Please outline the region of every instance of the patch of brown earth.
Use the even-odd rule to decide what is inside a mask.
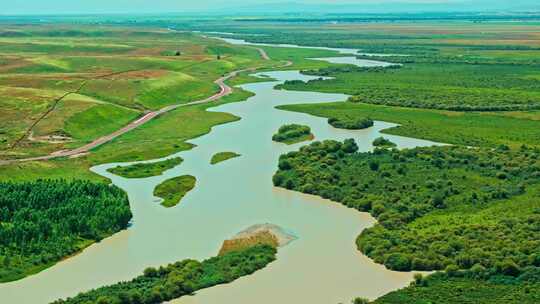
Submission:
[[[254,225],[239,233],[231,239],[224,241],[218,255],[222,255],[231,251],[235,251],[251,247],[257,245],[268,245],[276,248],[285,246],[297,238],[296,237],[286,232],[279,226],[271,224],[257,224],[259,225]]]

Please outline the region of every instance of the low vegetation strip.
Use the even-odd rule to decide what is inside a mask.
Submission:
[[[516,112],[494,113],[454,112],[425,109],[416,109],[344,102],[336,103],[306,104],[279,106],[278,109],[301,112],[326,118],[333,117],[361,116],[370,117],[375,120],[390,122],[400,124],[400,126],[384,130],[384,133],[424,139],[452,144],[471,146],[478,146],[495,148],[500,145],[504,144],[517,149],[524,143],[537,146],[540,141],[540,114],[536,112]]]
[[[353,95],[349,100],[355,102],[383,105],[417,108],[424,108],[457,111],[506,111],[535,110],[540,109],[540,92],[538,88],[538,81],[527,76],[533,74],[536,66],[504,64],[490,65],[454,62],[444,57],[437,57],[433,63],[407,63],[401,68],[388,69],[374,68],[333,67],[316,70],[304,71],[304,73],[312,75],[321,75],[333,77],[329,80],[317,79],[307,82],[295,81],[286,82],[282,87],[286,89],[328,92],[337,92]],[[497,77],[490,77],[485,75],[497,75]],[[378,59],[389,60],[382,57]]]
[[[119,188],[102,183],[93,183],[86,181],[79,181],[67,182],[63,180],[40,180],[33,182],[15,183],[5,182],[0,184],[0,262],[2,266],[0,270],[0,282],[13,281],[42,270],[93,243],[126,228],[132,216],[129,206],[127,195]]]
[[[359,153],[353,140],[347,140],[343,143],[332,141],[317,142],[301,148],[299,152],[292,152],[281,156],[278,171],[273,178],[275,185],[319,196],[336,201],[360,211],[370,212],[379,221],[374,227],[364,230],[357,240],[358,248],[376,262],[396,271],[425,270],[445,270],[449,272],[475,269],[483,269],[490,274],[515,277],[525,273],[530,267],[540,266],[540,243],[535,236],[540,223],[540,202],[536,199],[540,191],[540,149],[524,147],[513,151],[505,146],[493,149],[458,147],[433,147],[402,150],[377,149],[373,152]]]
[[[82,293],[73,298],[55,301],[54,304],[116,303],[139,304],[155,304],[174,299],[190,294],[198,290],[221,284],[229,283],[243,276],[249,275],[271,263],[276,257],[276,248],[266,245],[257,245],[239,250],[228,252],[222,255],[205,260],[201,262],[194,260],[185,260],[163,267],[146,269],[142,275],[130,281],[123,282]]]
[[[185,175],[166,180],[158,185],[154,190],[154,195],[163,199],[162,205],[167,208],[176,206],[186,194],[194,188],[196,183],[196,178],[190,175]]]
[[[210,162],[212,165],[234,158],[239,157],[242,155],[232,152],[221,152],[213,155]]]
[[[293,144],[305,141],[312,140],[314,137],[309,126],[307,126],[296,124],[290,124],[281,126],[277,133],[273,135],[272,140],[277,142],[281,142],[287,144]]]
[[[151,163],[138,163],[133,165],[125,166],[119,166],[106,170],[112,173],[126,178],[142,178],[160,175],[165,171],[170,169],[182,163],[182,158],[178,157],[167,159],[162,161]]]

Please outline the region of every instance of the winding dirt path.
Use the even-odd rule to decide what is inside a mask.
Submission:
[[[236,76],[240,73],[248,71],[254,71],[258,68],[249,68],[245,69],[234,71],[214,81],[220,88],[221,91],[205,99],[182,104],[171,105],[148,113],[125,126],[120,129],[99,138],[85,145],[75,149],[69,150],[64,150],[56,151],[48,155],[27,158],[8,160],[0,160],[0,165],[4,165],[23,162],[48,160],[63,157],[76,157],[81,156],[87,153],[91,150],[108,142],[144,124],[158,116],[178,108],[188,106],[212,102],[232,93],[233,89],[224,82]],[[259,47],[258,50],[264,60],[270,60],[270,58],[266,52]],[[55,102],[57,103],[68,95],[72,94],[77,92],[70,92]]]

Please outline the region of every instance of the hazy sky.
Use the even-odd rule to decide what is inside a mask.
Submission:
[[[494,8],[504,9],[509,8],[540,8],[539,0],[0,0],[0,14],[6,15],[11,14],[55,14],[78,13],[145,13],[168,12],[186,12],[223,9],[227,13],[227,8],[259,6],[266,4],[286,3],[290,2],[312,4],[333,4],[337,5],[352,4],[392,4],[391,8],[406,7],[411,4],[425,4],[420,7],[429,7],[434,3],[446,8],[449,4],[457,10],[464,6],[479,10]],[[418,10],[419,6],[413,5],[414,10]]]

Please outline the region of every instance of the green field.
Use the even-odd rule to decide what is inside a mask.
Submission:
[[[7,63],[0,68],[0,91],[3,97],[0,102],[3,109],[0,139],[0,159],[11,159],[42,155],[63,149],[77,147],[120,128],[150,110],[155,110],[168,105],[185,103],[206,98],[219,91],[218,86],[212,82],[224,74],[242,68],[276,64],[275,62],[262,60],[258,51],[250,47],[230,46],[220,41],[188,33],[179,33],[156,29],[137,29],[120,26],[100,27],[80,25],[68,30],[63,25],[49,25],[41,27],[12,26],[0,31],[0,35],[5,31],[11,34],[1,37],[0,60]],[[180,50],[181,56],[172,55]],[[8,120],[18,122],[8,124]]]

